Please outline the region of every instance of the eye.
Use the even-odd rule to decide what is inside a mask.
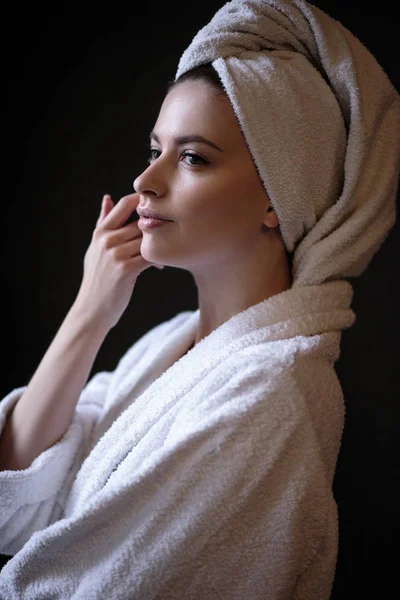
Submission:
[[[179,158],[187,158],[191,161],[196,161],[194,162],[187,162],[186,164],[194,167],[209,163],[208,161],[197,154],[193,152],[184,151]],[[157,158],[160,153],[159,149],[154,148],[150,148],[150,155],[147,162],[150,164]]]
[[[185,158],[191,159],[196,161],[198,161],[194,163],[192,162],[186,163],[192,166],[198,166],[209,163],[207,161],[195,153],[185,151],[187,152],[183,152],[181,156]]]
[[[150,155],[147,161],[149,165],[155,158],[158,158],[154,156],[154,153],[160,152],[158,150],[153,148],[149,150]]]

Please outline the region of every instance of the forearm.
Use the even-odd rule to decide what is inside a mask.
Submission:
[[[78,305],[74,305],[70,310],[33,376],[27,388],[9,416],[0,440],[0,470],[19,470],[27,468],[38,455],[53,445],[62,438],[72,421],[76,405],[87,380],[98,352],[109,330],[93,322]]]

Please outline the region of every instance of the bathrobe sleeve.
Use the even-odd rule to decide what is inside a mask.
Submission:
[[[103,371],[94,375],[85,386],[79,398],[71,424],[61,439],[55,444],[40,454],[25,470],[0,471],[0,553],[11,555],[16,554],[35,532],[45,528],[62,517],[66,500],[76,474],[85,458],[96,441],[96,427],[106,403],[112,404],[115,393],[120,383],[121,373],[125,372],[127,363],[134,367],[145,354],[161,326],[159,325],[148,332],[133,345],[121,359],[113,372]],[[0,437],[8,416],[27,386],[13,390],[0,401]]]
[[[104,371],[98,373],[87,383],[80,396],[72,422],[63,437],[55,444],[40,454],[25,470],[0,471],[0,554],[15,554],[31,536],[36,531],[44,528],[62,516],[63,502],[82,459],[82,452],[89,440],[91,432],[111,381],[112,373]],[[0,403],[0,436],[8,416],[27,386],[14,389]]]

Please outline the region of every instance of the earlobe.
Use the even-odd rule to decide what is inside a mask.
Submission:
[[[270,206],[267,210],[263,222],[264,225],[269,228],[274,228],[280,225],[279,224],[278,218],[272,206]]]

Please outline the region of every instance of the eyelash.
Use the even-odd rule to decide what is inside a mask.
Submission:
[[[186,156],[194,158],[199,161],[202,163],[200,164],[194,164],[186,163],[190,165],[188,166],[197,167],[202,165],[201,164],[207,164],[209,162],[197,154],[192,152],[185,151],[181,154],[181,158],[182,156],[186,157]],[[154,148],[150,148],[149,153],[150,151],[150,156],[148,159],[148,164],[151,164],[152,160],[152,153],[155,152],[160,152],[159,150]]]

